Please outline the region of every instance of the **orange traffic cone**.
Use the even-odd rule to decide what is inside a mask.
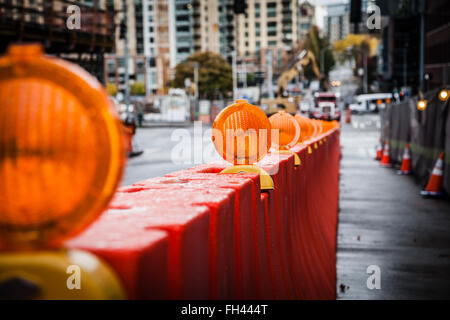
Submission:
[[[412,170],[411,169],[411,164],[410,149],[409,144],[406,144],[403,155],[402,163],[400,168],[401,169],[397,171],[398,174],[405,175],[411,174]]]
[[[380,165],[384,167],[391,167],[392,165],[390,161],[389,154],[389,143],[390,142],[386,141],[384,147]]]
[[[425,189],[419,193],[423,196],[438,196],[442,194],[441,188],[442,190],[443,168],[444,152],[441,152],[437,161],[434,167],[427,185]]]
[[[383,151],[381,139],[379,139],[379,142],[376,147],[376,156],[375,160],[380,161],[382,157]]]
[[[351,123],[351,110],[349,107],[346,111],[346,115],[345,122],[347,123]]]

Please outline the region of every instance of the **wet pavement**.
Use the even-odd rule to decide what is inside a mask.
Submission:
[[[196,128],[192,124],[188,125],[163,125],[159,127],[155,125],[137,129],[134,141],[138,149],[144,150],[143,154],[128,159],[124,175],[121,185],[129,185],[142,180],[153,177],[163,176],[174,171],[185,169],[201,164],[221,159],[214,149],[211,139],[210,125],[202,125],[198,124]]]
[[[419,194],[421,187],[415,183],[411,176],[398,176],[395,169],[381,168],[378,162],[374,160],[375,152],[374,148],[379,138],[379,123],[377,115],[352,116],[352,125],[344,123],[341,138],[342,150],[340,192],[340,207],[338,233],[337,266],[337,299],[450,299],[450,201],[429,199],[422,198]],[[380,276],[380,289],[369,289],[367,283],[370,276],[369,286],[374,288],[378,267]]]

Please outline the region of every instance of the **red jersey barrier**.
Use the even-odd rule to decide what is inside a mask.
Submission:
[[[118,190],[108,210],[83,233],[67,242],[67,246],[90,251],[107,261],[117,272],[123,283],[129,298],[179,299],[334,299],[336,283],[336,239],[340,148],[339,137],[339,128],[333,128],[318,137],[290,148],[300,157],[301,166],[294,166],[294,154],[269,154],[257,164],[271,175],[275,186],[274,190],[260,191],[259,174],[219,174],[228,164],[224,163],[203,165],[170,174],[160,178],[152,178]]]

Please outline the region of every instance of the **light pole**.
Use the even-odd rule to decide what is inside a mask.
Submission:
[[[321,48],[319,53],[320,59],[320,72],[322,77],[322,81],[325,81],[326,77],[325,72],[325,50],[330,48],[330,46],[329,44],[322,48]]]
[[[267,57],[266,57],[268,69],[268,84],[269,98],[274,98],[273,89],[272,84],[273,86],[272,80],[273,82],[273,71],[272,66],[273,68],[272,59],[272,52],[273,51],[269,50],[267,52]]]
[[[231,53],[232,61],[232,71],[233,89],[233,101],[236,101],[237,92],[237,85],[236,68],[236,51],[232,51]]]
[[[128,48],[128,28],[126,28],[126,32],[124,34],[124,45],[125,75],[125,97],[124,97],[127,113],[128,115],[130,96],[129,78],[128,61],[129,57],[127,56],[129,55]],[[127,5],[126,0],[123,0],[123,23],[127,24],[126,23],[127,19]]]

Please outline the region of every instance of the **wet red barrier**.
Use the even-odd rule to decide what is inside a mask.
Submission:
[[[321,134],[291,148],[300,158],[301,164],[296,166],[293,154],[270,153],[256,164],[270,174],[275,186],[273,190],[261,190],[259,176],[251,173],[219,174],[229,163],[214,163],[172,173],[164,177],[148,179],[118,190],[108,210],[82,234],[68,242],[67,246],[91,251],[109,263],[119,275],[130,298],[191,299],[336,299],[336,232],[337,224],[340,150],[339,127],[326,123]]]

